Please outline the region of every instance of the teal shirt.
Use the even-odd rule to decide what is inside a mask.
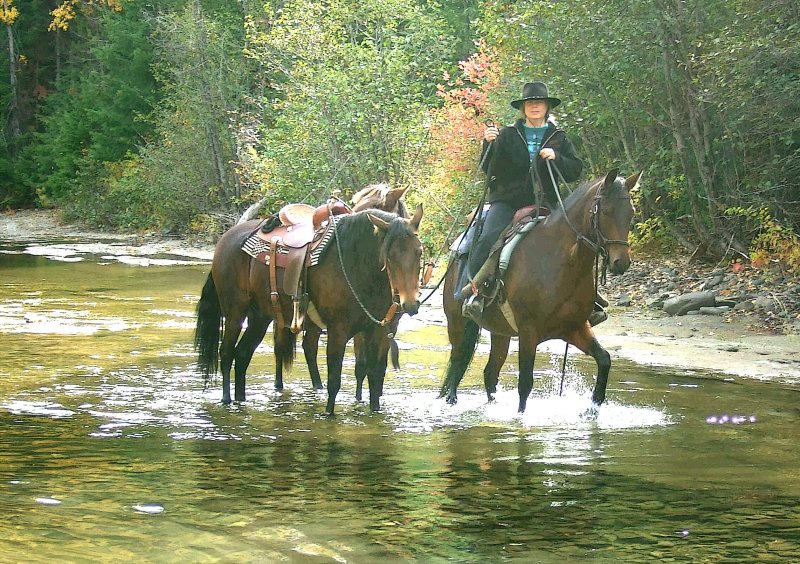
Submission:
[[[547,126],[539,127],[531,127],[524,124],[523,125],[526,137],[527,145],[530,158],[532,161],[539,151],[543,142],[543,139]]]

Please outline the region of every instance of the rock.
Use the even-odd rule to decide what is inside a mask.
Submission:
[[[701,290],[708,290],[714,288],[720,284],[723,280],[723,276],[719,275],[708,280],[701,286]]]
[[[688,312],[698,310],[702,307],[715,307],[715,294],[711,291],[699,291],[680,295],[665,301],[662,309],[670,315],[684,315]]]
[[[627,307],[631,305],[632,301],[631,295],[627,294],[620,294],[616,299],[616,304],[619,306]]]
[[[748,300],[749,301],[743,301],[736,303],[733,307],[734,311],[754,311],[755,307],[752,302]]]
[[[699,308],[698,313],[705,315],[714,315],[718,316],[730,311],[730,306],[716,306],[712,307],[704,306]]]
[[[768,312],[775,311],[776,305],[776,301],[773,299],[766,296],[759,296],[753,300],[753,305],[755,309],[762,310]]]

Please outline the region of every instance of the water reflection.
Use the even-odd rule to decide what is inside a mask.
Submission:
[[[560,357],[538,356],[534,391],[525,414],[518,415],[515,367],[503,371],[496,403],[486,404],[481,375],[486,342],[461,387],[458,404],[451,406],[436,398],[447,347],[442,325],[428,309],[400,334],[402,370],[388,372],[381,414],[354,400],[353,363],[348,357],[337,418],[322,417],[326,393],[314,391],[300,361],[280,393],[273,390],[273,358],[267,344],[254,357],[246,404],[220,405],[219,381],[206,389],[192,362],[193,309],[208,265],[157,266],[107,259],[107,249],[72,264],[24,254],[0,254],[0,334],[0,487],[7,526],[0,542],[0,554],[21,554],[38,560],[181,561],[484,561],[603,562],[800,560],[800,455],[795,447],[798,415],[795,390],[750,381],[732,385],[710,375],[678,373],[615,362],[608,393],[610,402],[593,411],[589,402],[594,361],[571,355],[561,396]]]

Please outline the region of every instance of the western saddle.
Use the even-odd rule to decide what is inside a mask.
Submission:
[[[269,266],[270,299],[278,328],[286,326],[280,305],[279,290],[291,297],[293,304],[293,316],[290,327],[291,331],[296,334],[302,330],[308,300],[306,290],[306,277],[308,267],[313,265],[314,251],[319,249],[331,238],[326,234],[334,229],[330,217],[351,213],[350,208],[340,200],[332,198],[329,202],[318,207],[300,203],[286,204],[278,213],[279,223],[272,217],[265,220],[245,244],[244,250]],[[254,255],[245,247],[250,245],[250,239],[258,237],[262,245],[256,245],[261,251]],[[279,274],[281,281],[279,286]]]

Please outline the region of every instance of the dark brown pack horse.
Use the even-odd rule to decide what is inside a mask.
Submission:
[[[385,355],[382,370],[378,357],[379,344],[386,336],[386,327],[379,323],[390,309],[396,296],[403,311],[413,315],[419,308],[419,275],[422,246],[417,234],[423,209],[419,205],[413,218],[405,219],[390,213],[372,210],[341,216],[336,222],[336,234],[317,265],[308,270],[306,286],[310,302],[327,328],[328,398],[326,412],[332,414],[341,382],[342,361],[346,344],[357,333],[363,333],[371,409],[379,410],[385,369]],[[195,338],[199,366],[207,377],[222,371],[223,403],[230,403],[230,371],[234,368],[236,401],[245,401],[245,374],[255,349],[262,340],[274,316],[270,298],[269,268],[240,249],[245,240],[261,223],[256,220],[234,226],[222,236],[216,246],[212,267],[198,304]],[[283,369],[292,365],[296,337],[287,326],[275,330],[276,388],[283,389]],[[284,319],[292,319],[292,300],[280,291],[279,296]],[[247,328],[239,339],[246,318]]]
[[[598,342],[587,320],[595,300],[594,265],[598,254],[607,254],[609,272],[622,275],[630,265],[630,254],[627,239],[634,211],[630,193],[638,184],[641,173],[625,178],[618,176],[618,170],[611,170],[604,179],[580,186],[565,201],[562,209],[555,211],[521,240],[511,257],[503,281],[505,294],[516,329],[506,319],[497,300],[484,311],[480,326],[461,314],[462,302],[453,298],[457,272],[454,261],[449,265],[444,288],[444,304],[451,350],[441,394],[450,403],[457,402],[457,388],[473,357],[481,326],[491,333],[491,353],[484,371],[484,382],[489,400],[493,399],[500,371],[506,359],[511,337],[519,336],[519,412],[523,412],[533,385],[533,372],[536,350],[539,344],[549,339],[562,339],[594,358],[597,364],[597,377],[592,399],[597,406],[604,401],[611,362],[609,353]]]
[[[409,214],[402,198],[408,187],[398,188],[391,188],[387,183],[378,183],[369,185],[354,194],[351,200],[352,211],[357,212],[372,209],[376,209],[396,214],[400,217],[407,218]],[[302,345],[313,386],[317,389],[323,389],[317,360],[320,336],[323,330],[306,317]],[[360,334],[354,337],[353,347],[356,358],[355,372],[356,386],[356,399],[362,402],[363,390],[363,383],[367,373],[366,356],[363,352],[363,340]],[[391,355],[393,367],[399,370],[399,351],[395,339],[387,337],[381,340],[378,352],[378,361],[384,368],[387,364],[387,355]],[[387,326],[387,334],[395,335],[403,312],[398,312]]]

